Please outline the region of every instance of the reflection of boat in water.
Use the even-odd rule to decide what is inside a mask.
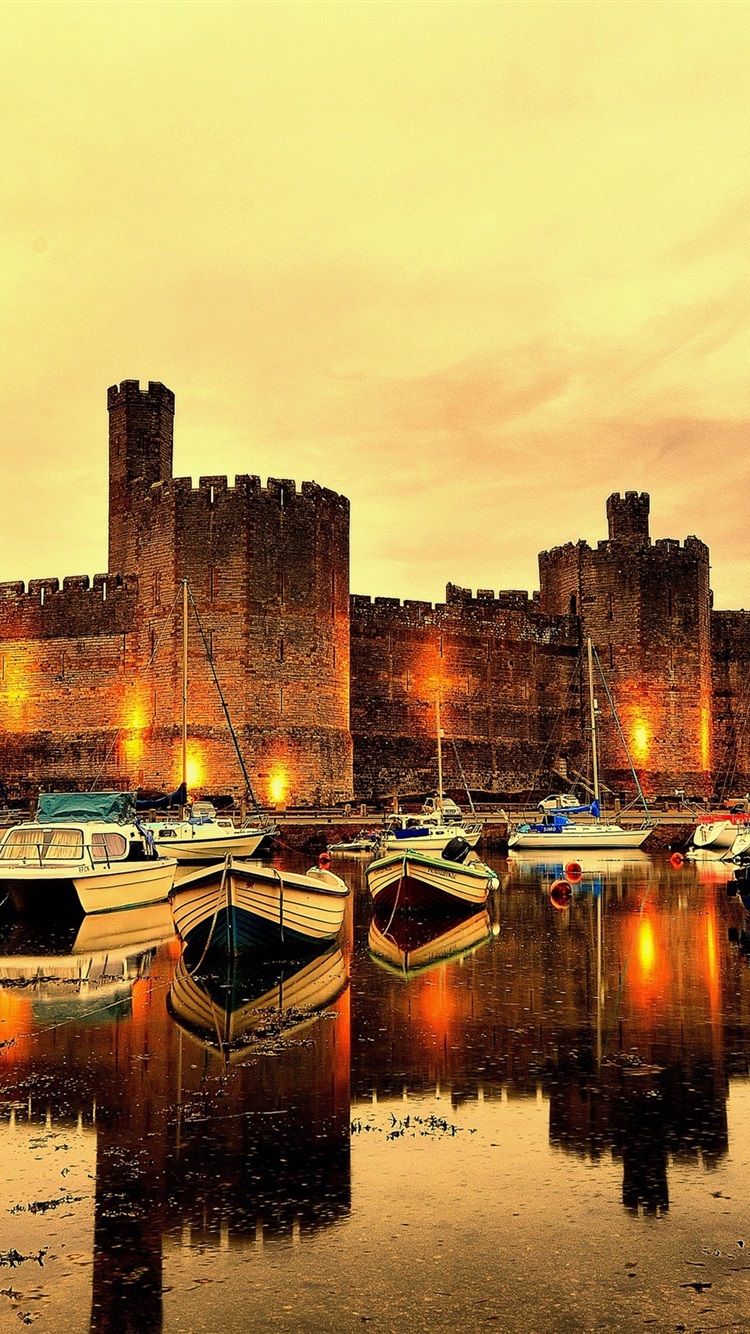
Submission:
[[[349,980],[341,948],[334,947],[305,960],[265,961],[258,963],[232,957],[207,955],[199,975],[191,974],[185,954],[180,958],[167,1000],[169,1013],[182,1028],[205,1044],[237,1059],[257,1043],[295,1037],[317,1019],[319,1012],[340,996]]]
[[[342,924],[349,888],[339,877],[323,867],[313,867],[305,874],[282,871],[275,867],[234,860],[228,856],[223,864],[197,871],[180,880],[173,893],[173,910],[176,929],[193,951],[208,948],[234,953],[257,948],[286,948],[313,947],[336,937]]]
[[[374,831],[363,829],[350,840],[342,840],[328,845],[328,853],[348,854],[364,852],[372,852],[377,848],[379,835]]]
[[[554,879],[566,877],[572,879],[567,873],[571,868],[578,868],[583,876],[603,872],[607,875],[645,873],[651,869],[652,863],[649,855],[638,849],[627,851],[603,848],[595,850],[577,849],[557,858],[544,851],[524,850],[523,854],[516,854],[508,862],[512,867],[550,875]],[[573,877],[577,872],[573,869]]]
[[[366,870],[367,884],[375,905],[382,910],[429,911],[457,911],[480,907],[486,902],[489,890],[499,887],[498,877],[492,869],[477,859],[472,861],[466,860],[470,851],[463,837],[455,837],[446,847],[441,856],[410,850],[384,856],[372,862]]]
[[[176,862],[160,855],[136,819],[135,796],[127,792],[101,792],[97,793],[41,793],[36,820],[10,828],[0,845],[0,889],[7,888],[17,911],[58,912],[72,907],[89,914],[137,907],[166,900],[172,884]]]
[[[428,921],[396,916],[389,925],[377,916],[371,922],[368,939],[368,949],[375,962],[400,976],[409,975],[413,976],[443,962],[459,960],[476,950],[492,936],[492,929],[489,914],[485,910],[468,917]]]
[[[31,1000],[33,1014],[36,1019],[59,1020],[64,1017],[83,1018],[107,1009],[109,1018],[116,1018],[129,998],[133,982],[147,973],[155,953],[161,944],[174,936],[174,925],[169,904],[160,903],[138,908],[109,913],[104,917],[85,917],[78,930],[72,926],[63,931],[36,930],[17,920],[0,937],[0,991],[19,989]]]

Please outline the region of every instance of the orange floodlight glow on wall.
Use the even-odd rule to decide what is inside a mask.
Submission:
[[[650,729],[646,721],[642,718],[637,718],[632,725],[631,742],[631,746],[634,758],[639,761],[643,762],[647,759],[649,751],[650,739]]]
[[[188,741],[187,756],[187,782],[188,790],[205,787],[208,768],[204,749],[199,743]]]
[[[270,801],[274,804],[282,803],[286,800],[289,789],[289,776],[287,770],[282,766],[276,765],[271,772],[269,782],[269,791]]]

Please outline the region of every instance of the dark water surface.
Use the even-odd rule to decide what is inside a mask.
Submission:
[[[727,867],[614,855],[585,869],[567,910],[555,910],[548,895],[556,867],[495,859],[502,880],[485,917],[386,932],[371,928],[362,858],[336,863],[355,893],[341,944],[312,959],[189,975],[165,908],[101,917],[43,936],[9,917],[0,926],[0,1328],[58,1331],[475,1330],[537,1331],[750,1329],[750,984],[742,908],[726,896]]]

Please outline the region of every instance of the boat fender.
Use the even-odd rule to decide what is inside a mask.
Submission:
[[[447,843],[442,853],[442,857],[444,860],[459,864],[465,862],[471,850],[468,841],[461,837],[456,836]]]
[[[330,854],[326,851],[324,851],[319,854],[318,860],[318,864],[321,869],[328,869],[331,864],[331,859]]]
[[[568,882],[572,884],[580,882],[583,873],[581,865],[574,861],[570,861],[565,867],[565,876]]]
[[[562,879],[558,879],[551,884],[549,891],[549,896],[552,907],[561,911],[567,909],[570,905],[572,897],[572,890],[571,885],[568,880]]]
[[[671,866],[676,869],[682,866],[684,862],[684,856],[678,851],[672,853],[669,859]]]

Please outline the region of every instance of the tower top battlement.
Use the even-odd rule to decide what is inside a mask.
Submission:
[[[633,545],[646,546],[650,545],[649,524],[650,498],[648,493],[640,493],[628,490],[623,497],[615,492],[608,497],[606,506],[609,534],[609,540],[613,542],[626,542]]]

